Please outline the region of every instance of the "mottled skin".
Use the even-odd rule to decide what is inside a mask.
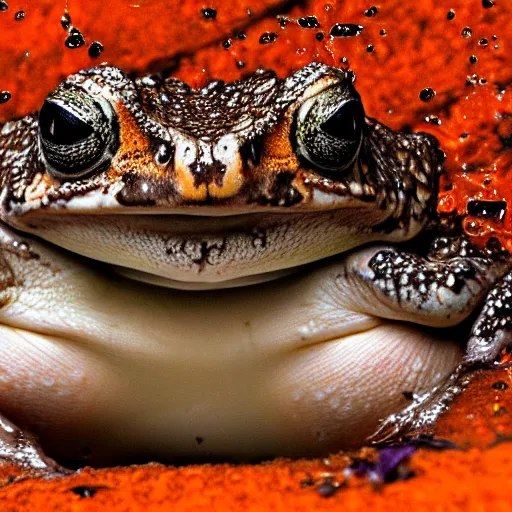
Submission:
[[[478,250],[452,226],[440,225],[434,216],[437,182],[444,160],[433,136],[398,133],[365,116],[350,73],[318,64],[310,64],[283,81],[270,72],[259,72],[249,78],[229,84],[214,82],[197,92],[173,78],[147,77],[133,81],[116,68],[100,67],[72,75],[49,96],[41,112],[3,125],[0,136],[1,186],[0,216],[5,226],[2,245],[2,304],[10,304],[21,285],[18,270],[10,267],[13,252],[32,264],[40,258],[12,229],[29,234],[83,256],[112,265],[114,271],[134,279],[173,288],[202,289],[247,285],[278,277],[299,266],[350,250],[369,242],[409,242],[409,248],[369,246],[347,257],[342,278],[355,282],[371,313],[379,317],[441,327],[456,325],[469,316],[495,282],[472,332],[464,364],[494,360],[506,343],[511,276],[500,281],[508,269],[508,259],[498,246]],[[418,405],[391,426],[395,429],[416,420]]]
[[[99,99],[103,104],[106,128],[105,147],[106,161],[81,171],[50,169],[38,135],[38,115],[4,125],[2,132],[2,218],[10,225],[87,256],[166,278],[160,283],[182,287],[189,283],[226,282],[275,271],[335,254],[371,240],[402,240],[412,238],[423,226],[435,200],[434,187],[439,160],[434,139],[426,135],[398,135],[372,119],[363,120],[359,97],[351,85],[353,75],[314,63],[282,81],[269,72],[258,73],[249,79],[225,85],[217,81],[197,92],[175,79],[145,78],[133,82],[116,68],[99,68],[73,75],[48,98],[52,104],[70,103],[77,93]],[[354,148],[350,165],[321,170],[312,166],[296,147],[295,126],[299,108],[313,113],[308,103],[334,90],[339,104],[349,99],[360,108],[361,148]],[[140,262],[140,243],[133,245],[127,237],[138,231],[148,239],[147,260]],[[110,238],[115,245],[99,257],[94,245],[101,245],[103,253]],[[190,234],[191,215],[197,225],[194,236],[180,236],[180,231]],[[147,231],[160,224],[165,236]],[[236,239],[221,235],[231,221],[228,231],[236,234]],[[229,216],[229,221],[212,222],[212,217]],[[357,211],[357,219],[347,218],[346,210]],[[120,261],[120,245],[125,248],[126,261]],[[83,233],[91,228],[87,243],[83,244]],[[350,238],[340,247],[340,233]],[[159,216],[147,225],[148,214]],[[91,215],[102,214],[91,223]],[[176,224],[169,230],[169,219]],[[189,215],[177,218],[168,214]]]

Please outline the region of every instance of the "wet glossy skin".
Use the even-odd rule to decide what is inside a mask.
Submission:
[[[317,264],[314,269],[266,284],[212,292],[182,292],[153,287],[138,280],[175,288],[226,288],[262,282],[370,242],[402,242],[416,236],[432,218],[442,157],[433,136],[399,134],[366,117],[349,73],[313,63],[283,81],[266,72],[232,84],[214,83],[198,92],[173,79],[145,78],[133,82],[115,68],[99,68],[73,75],[49,96],[40,113],[2,126],[0,141],[2,168],[2,321],[5,385],[0,390],[4,410],[34,426],[53,450],[75,457],[83,444],[92,449],[96,460],[109,461],[134,455],[162,458],[183,455],[257,456],[312,453],[360,444],[386,415],[404,405],[403,391],[426,392],[448,375],[460,359],[460,348],[450,337],[400,324],[401,320],[439,328],[455,325],[468,316],[508,264],[498,250],[478,250],[459,237],[438,238],[439,227],[426,236],[436,240],[430,254],[377,245]]]
[[[435,200],[434,187],[441,161],[432,136],[398,134],[364,116],[362,104],[352,84],[352,74],[313,63],[283,81],[267,71],[228,85],[215,82],[197,92],[175,79],[145,78],[133,82],[115,68],[99,68],[72,76],[48,97],[40,125],[48,131],[54,116],[62,116],[63,133],[81,129],[64,119],[67,114],[94,125],[97,130],[82,141],[61,145],[64,151],[75,155],[71,163],[38,127],[37,115],[2,127],[4,169],[1,219],[8,224],[89,257],[128,268],[131,276],[172,287],[222,287],[268,279],[273,273],[336,254],[371,240],[402,240],[412,238],[423,226]],[[330,134],[319,127],[331,118]]]

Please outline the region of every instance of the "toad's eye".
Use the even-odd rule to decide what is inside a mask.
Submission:
[[[39,114],[39,135],[44,157],[50,173],[57,178],[79,178],[99,170],[107,166],[118,147],[118,129],[114,111],[108,102],[95,99],[83,92],[59,89],[47,98]]]
[[[352,165],[358,154],[363,138],[365,112],[361,102],[355,91],[340,87],[332,87],[303,102],[297,114],[295,129],[295,144],[298,155],[317,168],[331,172],[341,171]]]

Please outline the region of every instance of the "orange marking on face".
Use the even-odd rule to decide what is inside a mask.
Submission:
[[[276,173],[284,171],[296,172],[300,168],[300,164],[295,154],[290,141],[291,119],[285,118],[264,139],[260,167],[272,173]]]
[[[117,113],[120,130],[120,146],[116,155],[112,162],[110,170],[110,175],[114,177],[122,176],[125,172],[129,171],[133,173],[155,177],[163,177],[166,173],[166,169],[160,167],[155,163],[148,139],[140,130],[135,120],[132,115],[122,103],[118,103],[115,108]]]
[[[175,166],[175,184],[176,188],[182,197],[186,200],[201,201],[206,199],[208,195],[207,185],[203,183],[198,186],[195,185],[195,181],[193,176],[187,167],[184,163],[176,159]]]
[[[242,173],[243,163],[238,150],[233,155],[233,157],[226,166],[226,171],[224,175],[223,181],[221,186],[218,186],[215,182],[208,185],[208,191],[211,197],[221,199],[235,196],[240,190],[244,182],[244,177]]]

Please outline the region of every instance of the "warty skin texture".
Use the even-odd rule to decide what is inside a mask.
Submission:
[[[507,267],[496,251],[478,251],[452,237],[410,257],[411,294],[395,278],[401,256],[380,261],[395,248],[380,245],[301,270],[300,275],[237,290],[183,292],[158,288],[119,277],[117,272],[139,280],[177,288],[223,288],[262,281],[372,241],[401,242],[416,236],[431,218],[442,157],[432,136],[399,134],[364,116],[349,73],[313,63],[283,81],[263,71],[234,85],[215,83],[195,92],[180,82],[150,77],[133,82],[115,68],[98,68],[73,75],[49,97],[46,113],[3,125],[0,147],[3,165],[1,207],[4,228],[2,244],[5,341],[5,413],[34,427],[53,454],[77,457],[81,447],[92,449],[92,461],[104,463],[134,456],[168,459],[174,456],[256,457],[311,454],[361,444],[385,416],[405,405],[404,391],[420,394],[431,389],[453,371],[462,354],[457,343],[438,332],[398,324],[403,320],[433,327],[452,327],[467,317]],[[73,168],[66,169],[53,139],[59,117],[45,124],[56,105],[79,116],[105,149],[91,164],[85,138],[71,140]],[[316,131],[295,129],[309,116],[338,140],[354,142],[357,151],[335,171],[325,150],[320,164],[307,160],[324,144]],[[175,101],[186,112],[178,121],[164,104]],[[329,94],[335,89],[338,103],[332,111]],[[336,118],[346,104],[359,108]],[[435,275],[423,291],[423,273]],[[39,237],[25,239],[10,227]],[[54,246],[88,257],[83,259]],[[222,121],[208,123],[217,113]]]

